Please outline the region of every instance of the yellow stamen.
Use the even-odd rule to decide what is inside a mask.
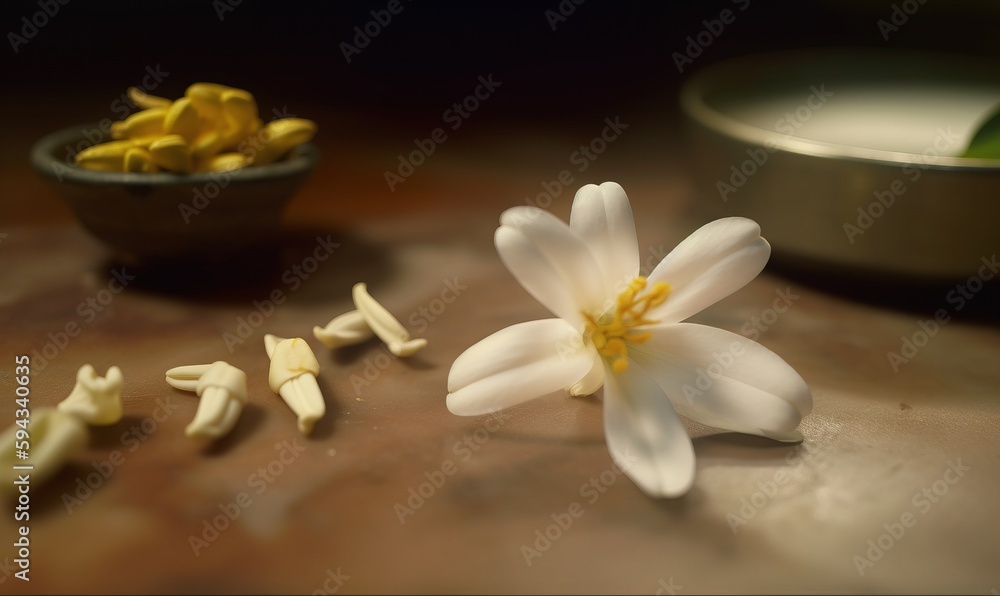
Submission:
[[[659,321],[646,319],[645,315],[650,309],[663,303],[669,297],[670,285],[664,282],[658,282],[648,289],[646,277],[639,276],[632,280],[626,288],[618,295],[614,312],[605,313],[598,318],[589,313],[583,313],[586,323],[585,337],[592,341],[599,354],[610,361],[614,372],[621,373],[628,368],[628,343],[643,343],[652,337],[651,333],[637,330],[638,327],[654,324]]]

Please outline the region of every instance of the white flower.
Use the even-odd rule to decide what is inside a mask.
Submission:
[[[713,427],[789,441],[802,440],[795,428],[812,407],[811,395],[803,379],[782,359],[759,344],[728,331],[682,321],[744,286],[762,270],[771,252],[756,223],[744,218],[723,218],[701,227],[668,254],[646,279],[639,277],[639,253],[631,208],[624,190],[614,182],[581,187],[574,200],[569,226],[546,211],[520,206],[503,212],[494,240],[502,261],[525,289],[559,318],[520,323],[492,334],[458,356],[449,373],[447,407],[457,415],[484,415],[564,388],[573,395],[587,395],[603,386],[605,436],[614,462],[645,492],[658,498],[684,495],[693,483],[695,468],[693,446],[677,413]]]

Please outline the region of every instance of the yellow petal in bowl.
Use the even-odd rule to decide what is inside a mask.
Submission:
[[[125,152],[123,163],[123,170],[126,172],[133,172],[150,173],[155,172],[159,169],[155,163],[149,150],[142,147],[132,147]]]
[[[126,152],[130,149],[137,146],[137,142],[130,140],[118,140],[89,147],[79,152],[75,158],[76,164],[86,169],[116,172],[124,171],[124,161]]]
[[[112,123],[111,134],[113,139],[135,139],[143,137],[154,137],[164,134],[164,122],[169,108],[151,108],[133,114],[124,120]]]
[[[311,140],[315,134],[317,129],[316,124],[310,120],[299,118],[285,118],[270,122],[264,126],[262,138],[264,148],[258,149],[253,157],[253,163],[259,165],[271,163],[276,161],[293,148]]]
[[[138,107],[143,110],[151,108],[165,108],[170,106],[171,100],[162,97],[151,95],[136,87],[128,87],[127,94],[130,100]]]
[[[162,168],[174,172],[192,172],[192,156],[190,147],[182,135],[175,134],[163,136],[149,145],[149,151],[153,163]]]
[[[201,125],[197,111],[189,98],[180,98],[172,103],[165,116],[163,129],[165,133],[169,135],[179,135],[189,142],[193,141],[199,134]]]
[[[251,164],[248,157],[241,153],[229,152],[231,153],[223,153],[216,155],[201,163],[198,171],[213,172],[223,172],[237,170],[246,167]]]

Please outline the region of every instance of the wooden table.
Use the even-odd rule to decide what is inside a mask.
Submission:
[[[571,133],[470,125],[451,138],[392,193],[383,175],[410,146],[347,114],[302,110],[320,120],[323,165],[288,208],[285,231],[271,260],[199,274],[123,267],[79,227],[24,163],[28,142],[45,131],[25,125],[4,156],[3,175],[11,184],[2,211],[0,314],[0,423],[14,421],[14,356],[32,354],[32,408],[54,405],[69,393],[80,365],[123,368],[125,418],[113,426],[94,430],[89,447],[53,480],[30,493],[30,584],[16,579],[14,503],[0,517],[0,590],[15,593],[631,592],[635,593],[891,591],[995,593],[1000,586],[999,449],[1000,336],[994,319],[958,320],[945,325],[896,373],[887,358],[934,311],[906,312],[839,297],[769,271],[694,320],[747,334],[755,317],[764,322],[758,339],[798,369],[813,391],[816,410],[802,423],[803,445],[787,445],[689,425],[697,456],[697,480],[688,496],[654,501],[614,471],[603,436],[600,394],[582,399],[555,395],[509,410],[496,419],[455,417],[445,409],[446,377],[454,357],[484,336],[510,324],[548,315],[503,268],[491,244],[500,211],[535,196],[567,169],[574,180],[550,204],[564,218],[578,185],[612,179],[622,182],[634,204],[643,259],[662,255],[698,225],[684,215],[697,194],[673,120],[642,111],[621,114],[632,127],[580,173],[570,156],[602,131],[600,119]],[[225,359],[249,374],[250,402],[231,436],[205,447],[183,436],[198,399],[166,385],[163,372],[172,366]],[[268,389],[263,334],[305,337],[319,357],[327,414],[308,439],[298,434],[291,410]],[[331,352],[313,338],[310,329],[351,308],[350,287],[365,280],[373,294],[430,346],[413,359],[393,359],[377,341]],[[312,272],[302,266],[325,240],[339,245]],[[119,294],[106,291],[115,277],[135,276]],[[782,314],[770,310],[781,296],[793,296]],[[71,321],[82,331],[70,339],[60,335]],[[276,290],[285,301],[267,304]]]

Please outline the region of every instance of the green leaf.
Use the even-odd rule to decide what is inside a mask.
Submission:
[[[970,142],[968,147],[962,156],[972,158],[1000,158],[1000,107],[993,114],[988,117],[976,133]]]

